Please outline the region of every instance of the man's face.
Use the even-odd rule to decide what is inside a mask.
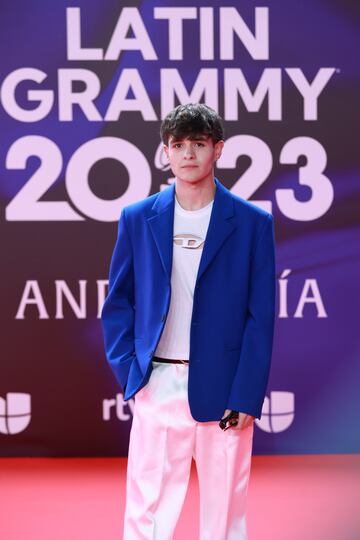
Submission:
[[[224,143],[224,141],[218,141],[215,145],[210,137],[203,135],[199,135],[192,139],[186,138],[181,140],[177,140],[172,136],[169,137],[168,145],[164,145],[164,151],[169,160],[172,171],[175,177],[182,181],[194,184],[206,179],[213,180],[214,171],[214,162],[220,157]]]

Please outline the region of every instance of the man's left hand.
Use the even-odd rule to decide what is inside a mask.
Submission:
[[[255,419],[255,417],[245,413],[239,412],[239,416],[238,423],[236,426],[232,426],[228,429],[244,429],[252,425]],[[230,414],[231,410],[227,409],[226,409],[224,413],[223,418],[224,418],[229,414]]]

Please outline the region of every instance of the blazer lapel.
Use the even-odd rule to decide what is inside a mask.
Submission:
[[[196,285],[203,274],[225,241],[230,235],[236,227],[234,220],[234,204],[230,193],[215,177],[216,189],[210,220],[197,275]]]
[[[231,195],[227,189],[215,178],[216,189],[215,191],[214,200],[207,233],[199,266],[196,282],[197,283],[225,241],[236,227],[234,220],[234,205]],[[171,280],[172,261],[173,249],[173,234],[175,191],[175,181],[171,186],[160,192],[152,208],[157,213],[147,220],[151,229],[164,269],[169,281]]]
[[[156,214],[147,219],[149,225],[155,241],[164,270],[170,283],[171,278],[173,247],[173,229],[174,215],[175,193],[175,182],[160,192],[151,209],[156,212]]]

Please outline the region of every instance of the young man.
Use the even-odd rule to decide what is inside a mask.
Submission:
[[[109,292],[102,313],[107,358],[127,400],[135,396],[135,405],[129,445],[124,540],[171,540],[186,494],[192,457],[196,462],[200,494],[200,540],[243,540],[247,538],[245,506],[251,459],[254,417],[260,417],[268,379],[273,337],[275,292],[274,229],[272,215],[231,193],[214,176],[214,165],[224,146],[221,118],[213,110],[201,103],[177,106],[164,120],[161,126],[161,136],[175,179],[175,183],[161,191],[123,209],[119,222],[118,237],[110,268]],[[222,430],[218,422],[234,411],[239,412],[237,425],[226,424],[228,429]]]

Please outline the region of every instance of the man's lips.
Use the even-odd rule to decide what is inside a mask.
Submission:
[[[198,166],[196,165],[186,165],[184,166],[180,167],[182,168],[195,168]]]

